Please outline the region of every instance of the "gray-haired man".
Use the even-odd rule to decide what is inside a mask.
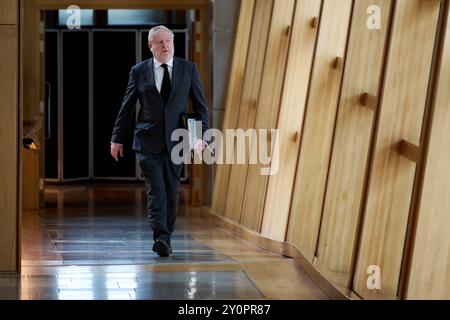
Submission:
[[[178,203],[178,190],[180,182],[181,165],[175,165],[171,158],[171,151],[177,142],[171,140],[171,133],[182,126],[180,119],[187,111],[189,98],[191,100],[194,110],[201,119],[203,133],[209,128],[209,121],[208,110],[204,93],[195,64],[174,56],[174,36],[171,30],[163,26],[157,26],[149,31],[148,44],[154,58],[142,62],[132,67],[130,72],[128,86],[112,134],[111,155],[117,162],[119,155],[123,157],[123,144],[137,100],[141,103],[134,136],[133,147],[137,154],[146,185],[148,206],[148,213],[153,231],[154,244],[153,249],[160,256],[168,256],[172,253],[171,238],[174,228]],[[206,142],[199,140],[197,145],[200,150],[204,149]]]

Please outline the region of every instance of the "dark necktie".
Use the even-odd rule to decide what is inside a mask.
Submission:
[[[167,103],[170,95],[171,89],[171,82],[167,64],[162,64],[161,66],[163,67],[164,71],[164,75],[163,79],[160,93],[165,102],[166,103]]]

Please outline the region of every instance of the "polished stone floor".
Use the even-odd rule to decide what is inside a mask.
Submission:
[[[150,272],[143,267],[137,266],[90,267],[52,267],[52,269],[46,269],[47,273],[35,274],[24,274],[20,277],[0,276],[0,299],[89,300],[147,300],[214,299],[261,299],[262,295],[243,271],[235,271],[229,272],[225,271],[181,272]]]
[[[65,220],[59,221],[57,217],[46,215],[44,219],[45,227],[54,250],[51,251],[60,258],[52,262],[56,265],[60,264],[67,265],[99,265],[132,264],[180,262],[186,263],[199,262],[208,262],[231,261],[228,257],[222,255],[196,240],[186,233],[181,231],[175,231],[172,238],[173,255],[167,258],[161,258],[152,252],[153,242],[151,228],[146,218],[133,216],[113,217],[104,216],[92,218],[76,216],[72,217],[65,216]],[[46,260],[47,265],[53,261]]]
[[[152,235],[145,211],[145,195],[142,185],[92,185],[54,186],[46,189],[46,210],[24,212],[22,232],[22,275],[0,275],[0,299],[92,300],[211,299],[322,299],[328,298],[297,265],[293,260],[258,248],[233,236],[223,229],[213,225],[200,215],[197,209],[188,206],[188,188],[182,188],[180,192],[180,206],[174,236],[172,241],[173,255],[167,258],[158,257],[152,250]]]

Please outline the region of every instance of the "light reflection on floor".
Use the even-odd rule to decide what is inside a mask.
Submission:
[[[11,276],[0,276],[0,299],[65,300],[140,300],[219,299],[259,299],[264,298],[255,287],[243,271],[225,272],[148,272],[145,267],[133,266],[107,266],[105,267],[54,267],[43,269],[49,274],[35,275],[23,275],[21,279]]]
[[[204,221],[196,222],[186,215],[190,209],[182,201],[176,231],[173,238],[173,255],[168,258],[158,257],[152,250],[153,240],[145,210],[145,195],[142,187],[93,188],[76,186],[72,188],[64,186],[54,187],[47,197],[47,208],[43,212],[24,212],[22,276],[0,275],[0,299],[65,300],[137,300],[162,299],[166,300],[193,299],[260,299],[264,298],[244,270],[236,270],[237,263],[229,257],[213,249],[191,236],[187,230],[194,227],[203,227]],[[232,267],[230,271],[222,270],[228,263]],[[191,270],[201,264],[203,271]],[[221,265],[220,271],[214,271],[216,265]],[[180,198],[185,199],[182,193]]]

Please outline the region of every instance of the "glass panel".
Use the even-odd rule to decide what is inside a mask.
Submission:
[[[126,91],[131,67],[136,64],[136,31],[100,31],[94,30],[93,35],[93,104],[94,108],[93,113],[94,138],[93,142],[94,148],[94,178],[101,178],[115,177],[128,178],[135,178],[136,174],[135,169],[135,154],[132,150],[133,139],[134,135],[134,121],[130,126],[125,137],[124,150],[124,156],[119,162],[115,162],[110,155],[110,144],[112,131]],[[119,42],[121,46],[116,46],[112,56],[110,44]],[[136,117],[133,115],[132,120]]]
[[[93,25],[93,10],[89,9],[81,9],[80,12],[80,20],[81,26],[89,25]],[[58,10],[58,17],[59,25],[66,25],[67,23],[68,18],[72,16],[74,11],[70,10],[62,9],[63,10]],[[73,21],[69,18],[69,22]]]
[[[135,25],[146,24],[165,23],[166,19],[166,15],[165,11],[161,10],[131,10],[113,9],[109,9],[108,12],[108,25]]]
[[[62,140],[63,158],[63,179],[68,179],[89,178],[89,71],[89,32],[74,32],[68,31],[62,33],[63,37],[62,44],[63,76],[62,74],[63,132]]]

